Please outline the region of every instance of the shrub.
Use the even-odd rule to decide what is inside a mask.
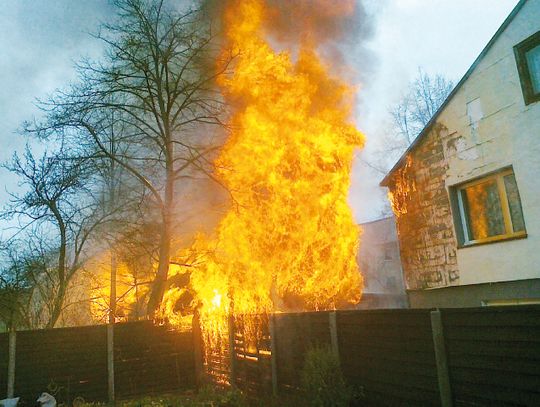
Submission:
[[[349,406],[352,396],[351,390],[346,384],[340,368],[339,360],[330,347],[312,347],[307,351],[303,368],[301,374],[302,386],[308,402],[311,407],[342,407]]]
[[[243,393],[236,389],[219,389],[213,386],[202,387],[199,393],[197,400],[202,403],[210,403],[206,404],[213,407],[241,407],[248,406],[248,401]]]

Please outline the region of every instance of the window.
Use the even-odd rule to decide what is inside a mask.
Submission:
[[[453,188],[453,195],[456,212],[456,226],[460,246],[465,246],[521,237],[526,237],[526,232],[519,194],[514,174],[512,169],[507,169],[496,173],[464,184]]]
[[[524,96],[525,104],[529,104],[540,100],[540,31],[514,47],[515,54],[522,88]]]

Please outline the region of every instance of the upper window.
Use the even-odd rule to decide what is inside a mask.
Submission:
[[[508,169],[456,187],[453,192],[457,207],[456,217],[458,234],[460,245],[464,246],[526,236],[526,230],[522,212],[521,203],[516,181],[512,169]]]
[[[525,104],[529,104],[540,100],[540,31],[539,31],[514,47],[521,84],[524,96]]]

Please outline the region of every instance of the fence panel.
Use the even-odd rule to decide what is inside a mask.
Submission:
[[[276,314],[276,336],[277,370],[278,385],[282,391],[296,391],[300,385],[300,373],[304,364],[306,350],[313,345],[331,345],[331,338],[329,324],[329,312],[305,312],[307,313],[283,314]]]
[[[116,398],[123,398],[164,393],[194,387],[195,370],[193,352],[193,337],[191,332],[180,332],[169,330],[164,326],[154,326],[150,321],[115,325],[114,344],[115,386]]]
[[[59,402],[70,403],[77,397],[81,397],[86,400],[107,401],[107,377],[106,326],[92,326],[90,327],[65,328],[17,332],[15,388],[15,395],[20,397],[29,405],[33,405],[41,392],[47,391],[54,394]]]
[[[268,315],[247,315],[237,317],[235,321],[235,352],[236,380],[235,384],[242,390],[252,395],[269,394],[271,391],[272,382],[271,371],[271,341],[270,337]]]
[[[50,329],[17,332],[16,348],[15,395],[21,397],[24,405],[33,405],[40,393],[46,391],[54,395],[58,402],[69,406],[77,397],[89,401],[108,401],[107,326],[96,326]],[[155,326],[150,322],[133,322],[135,323],[116,324],[114,328],[114,361],[116,398],[156,394],[195,387],[195,365],[192,333],[171,331],[163,326]],[[8,334],[0,334],[0,372],[1,398],[5,398],[7,387]]]
[[[498,405],[521,406],[540,406],[540,307],[521,307],[493,307],[477,309],[453,309],[443,310],[442,315],[447,354],[450,371],[451,388],[455,406],[487,406]]]
[[[230,375],[231,371],[228,329],[228,318],[219,316],[212,319],[201,319],[200,323],[203,346],[203,368],[205,376],[205,380],[217,385],[224,386],[230,384]]]
[[[342,369],[347,381],[356,387],[360,405],[374,406],[381,405],[440,405],[440,400],[429,310],[381,310],[379,311],[342,311],[337,313],[338,339]]]
[[[7,397],[7,379],[8,363],[9,341],[9,333],[0,333],[0,399],[3,399]]]

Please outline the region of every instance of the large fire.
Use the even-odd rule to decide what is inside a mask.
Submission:
[[[231,206],[212,235],[200,234],[193,245],[183,253],[188,257],[198,259],[196,265],[170,267],[170,281],[188,276],[189,288],[172,285],[165,294],[160,314],[173,323],[186,322],[180,314],[189,315],[191,311],[179,312],[181,301],[195,304],[209,331],[226,331],[226,315],[286,311],[333,309],[354,305],[360,300],[363,284],[356,260],[360,231],[353,219],[347,200],[354,148],[362,147],[364,138],[351,122],[355,89],[344,80],[329,73],[329,66],[318,54],[319,37],[309,34],[321,18],[337,20],[354,11],[354,1],[331,2],[299,0],[294,6],[303,6],[295,14],[302,33],[293,49],[280,42],[279,24],[273,27],[275,15],[283,11],[275,7],[277,3],[263,0],[226,1],[222,24],[226,35],[222,53],[237,54],[231,74],[218,82],[225,102],[234,109],[228,123],[232,131],[215,162],[216,176],[231,194]],[[118,293],[127,303],[136,293],[130,272],[122,269],[118,273],[126,279],[124,286],[118,288]],[[107,311],[108,298],[104,288],[96,287],[93,291],[100,299],[94,314]],[[318,14],[310,21],[310,7],[316,7]]]
[[[353,100],[353,89],[342,80],[330,76],[326,65],[318,56],[308,35],[301,45],[296,58],[288,51],[277,52],[265,37],[268,20],[274,11],[262,0],[229,1],[224,16],[228,52],[232,47],[238,54],[232,75],[221,80],[219,84],[226,101],[236,109],[229,122],[233,131],[216,162],[217,176],[231,192],[233,203],[218,227],[215,236],[200,239],[195,245],[211,253],[204,266],[192,273],[191,283],[202,305],[202,312],[207,313],[226,308],[233,313],[249,313],[270,311],[331,309],[358,302],[361,294],[362,280],[356,260],[360,228],[354,223],[347,201],[353,150],[363,144],[363,136],[349,121]],[[342,7],[341,12],[351,12],[350,7]]]

